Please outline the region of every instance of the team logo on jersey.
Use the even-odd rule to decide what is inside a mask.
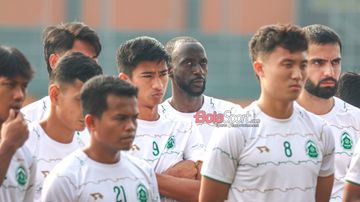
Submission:
[[[95,200],[99,199],[103,199],[103,195],[101,193],[97,192],[96,193],[92,193],[90,194],[94,199]]]
[[[311,158],[317,158],[318,156],[318,149],[316,145],[312,140],[308,140],[306,143],[306,154]]]
[[[49,173],[49,171],[41,171],[41,172],[43,175],[45,179]]]
[[[16,171],[16,179],[19,185],[24,186],[27,182],[27,174],[25,168],[23,166],[19,166]]]
[[[174,136],[170,136],[166,144],[166,148],[168,149],[172,149],[175,145],[175,137]]]
[[[349,150],[352,148],[352,144],[353,144],[351,137],[347,132],[344,132],[341,136],[341,144],[344,149]]]
[[[141,202],[147,202],[148,200],[148,192],[146,188],[143,184],[139,184],[137,188],[136,195],[137,193],[137,199]]]
[[[269,152],[271,150],[266,146],[260,146],[256,147],[259,151],[261,153],[265,152]]]

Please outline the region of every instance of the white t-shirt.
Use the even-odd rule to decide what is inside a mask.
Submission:
[[[162,116],[156,121],[151,121],[137,120],[138,126],[132,148],[129,153],[144,160],[150,164],[156,173],[162,173],[179,162],[183,160],[202,161],[205,149],[202,139],[197,127],[192,122],[183,120],[179,121],[169,120]],[[174,201],[171,199],[162,198],[162,201]]]
[[[155,174],[152,168],[145,162],[121,151],[120,161],[114,164],[105,164],[97,162],[91,159],[80,149],[63,159],[51,172],[44,182],[44,188],[42,194],[42,201],[76,202],[101,201],[142,201],[155,202],[160,200],[159,197]]]
[[[334,184],[330,201],[334,202],[337,201],[341,202],[342,201],[345,178],[346,173],[349,167],[351,159],[356,143],[360,136],[360,109],[353,106],[334,96],[334,105],[330,112],[323,115],[318,115],[323,119],[328,122],[334,136],[335,146],[335,175]]]
[[[28,123],[36,122],[34,121],[38,122],[48,117],[50,113],[51,107],[51,101],[49,96],[46,96],[41,99],[34,102],[22,108],[21,111],[24,115],[25,121],[26,119]],[[90,134],[87,128],[86,127],[83,131],[79,131],[80,135],[80,137],[85,144],[86,142],[86,144],[90,142]]]
[[[350,166],[346,175],[345,180],[351,183],[356,184],[360,186],[360,141],[358,141],[355,148],[353,156],[351,162]]]
[[[242,108],[241,106],[227,101],[210,97],[204,95],[204,100],[203,104],[201,108],[198,112],[186,113],[181,112],[177,110],[172,106],[170,105],[171,97],[166,100],[160,105],[158,109],[159,113],[167,117],[168,119],[175,120],[179,118],[184,118],[195,122],[199,129],[203,139],[205,145],[207,145],[211,137],[213,130],[218,126],[223,126],[226,122],[230,123],[231,116],[235,114],[240,112]],[[222,122],[218,124],[216,122],[215,118],[221,116],[218,114],[223,114],[224,118]]]
[[[0,202],[32,202],[34,198],[34,194],[35,192],[34,188],[36,171],[36,163],[33,158],[28,148],[24,145],[18,149],[12,158],[7,172],[4,180],[0,188]]]
[[[49,115],[51,107],[51,101],[49,96],[46,96],[41,99],[27,105],[21,109],[21,111],[24,115],[25,120],[27,120],[29,124],[30,123],[35,121],[39,121],[43,119]]]
[[[66,156],[78,149],[84,147],[84,143],[79,136],[79,132],[75,134],[72,142],[68,144],[60,143],[50,138],[45,132],[38,122],[29,123],[29,138],[25,143],[29,149],[31,153],[36,160],[37,166],[36,178],[35,189],[35,201],[39,201],[41,194],[43,182],[45,178],[53,168],[56,165]]]
[[[315,201],[315,195],[318,176],[328,176],[334,173],[334,141],[330,129],[322,119],[295,106],[294,111],[290,118],[286,119],[277,119],[269,116],[262,112],[255,102],[244,109],[244,113],[251,112],[253,119],[249,125],[244,125],[240,127],[224,128],[219,128],[213,131],[221,135],[214,136],[210,141],[207,151],[207,157],[205,158],[201,174],[207,177],[231,185],[228,197],[228,201],[243,201],[247,202],[254,201],[280,202],[284,201],[301,202],[310,202]]]

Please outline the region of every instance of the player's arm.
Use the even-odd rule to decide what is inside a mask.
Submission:
[[[160,195],[168,197],[174,199],[178,201],[197,201],[198,199],[200,187],[200,181],[198,180],[189,179],[176,177],[164,174],[156,174]]]
[[[189,160],[185,160],[181,161],[172,167],[166,170],[163,174],[170,175],[175,177],[191,179],[200,179],[200,173],[202,162],[200,161],[196,162]]]
[[[5,177],[12,158],[18,148],[21,147],[28,137],[28,130],[27,125],[21,113],[16,113],[14,109],[10,109],[8,119],[1,125],[0,138],[0,186],[1,186]]]
[[[329,175],[331,176],[321,177],[319,176],[317,180],[316,193],[316,202],[328,202],[330,199],[332,188],[333,187],[334,175]]]
[[[349,181],[346,181],[344,187],[343,198],[343,202],[360,202],[360,184],[356,184]]]
[[[209,178],[205,176],[202,176],[200,192],[199,199],[200,202],[210,202],[208,201],[215,202],[222,202],[226,200],[229,192],[230,184],[225,183]]]
[[[9,165],[11,161],[12,157],[16,151],[16,148],[14,148],[10,146],[6,145],[6,143],[2,143],[4,142],[0,140],[0,177],[0,186],[1,186],[4,179],[6,175]]]

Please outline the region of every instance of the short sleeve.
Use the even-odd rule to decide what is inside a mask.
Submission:
[[[332,131],[328,125],[324,125],[323,130],[321,136],[323,143],[323,158],[319,174],[320,177],[325,177],[334,174],[334,156],[335,146],[334,137],[332,133]]]
[[[241,130],[238,128],[218,128],[213,131],[212,137],[207,148],[207,153],[202,167],[201,174],[206,177],[222,182],[229,184],[231,184],[235,178],[238,165],[240,160],[240,156],[244,146],[244,137]]]

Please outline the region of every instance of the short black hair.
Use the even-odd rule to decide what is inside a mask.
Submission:
[[[342,45],[341,40],[339,36],[334,30],[327,26],[319,24],[312,24],[314,25],[309,25],[303,28],[305,31],[307,35],[309,40],[309,44],[325,45],[326,44],[338,44],[340,48],[340,52],[342,49]]]
[[[110,76],[100,75],[93,78],[86,82],[82,88],[80,96],[83,113],[84,116],[88,114],[92,115],[98,118],[100,118],[105,110],[108,108],[107,103],[107,96],[112,95],[130,97],[137,97],[138,89],[127,81],[119,79],[118,77]]]
[[[29,62],[23,54],[17,49],[16,48],[2,45],[0,45],[0,76],[1,76],[9,78],[14,78],[18,76],[20,76],[28,80],[31,80],[33,76],[34,72]]]
[[[85,24],[81,22],[70,22],[68,23],[62,23],[58,25],[54,26],[50,26],[44,29],[42,36],[43,41],[44,53],[45,60],[47,65],[47,69],[50,77],[52,70],[49,62],[49,58],[51,54],[65,52],[72,49],[75,40],[80,40],[89,43],[95,49],[96,57],[100,54],[101,50],[101,45],[100,40],[98,35],[95,31]]]
[[[299,51],[306,51],[308,48],[308,41],[305,33],[302,28],[296,25],[288,24],[274,24],[272,25],[267,25],[262,27],[254,34],[249,43],[249,49],[250,57],[253,62],[260,56],[265,56],[270,54],[275,48],[279,46],[291,52],[291,53]]]
[[[198,40],[192,37],[188,36],[180,36],[170,39],[165,45],[165,49],[169,55],[170,57],[167,63],[167,64],[170,68],[172,65],[172,60],[173,54],[172,56],[175,46],[175,44],[179,42],[186,42],[197,43],[201,43]]]
[[[101,68],[97,62],[81,53],[77,52],[68,52],[61,57],[56,65],[56,69],[51,73],[50,80],[51,83],[59,83],[60,85],[65,84],[70,84],[74,82],[78,79],[84,83],[91,78],[95,76],[103,73]]]
[[[346,102],[359,108],[360,108],[360,76],[358,73],[352,72],[345,72],[341,77],[338,84],[337,95],[338,97]]]
[[[142,36],[127,41],[119,46],[117,53],[117,60],[118,68],[119,72],[123,72],[132,77],[132,72],[134,68],[141,62],[148,61],[156,62],[160,62],[164,61],[167,62],[170,58],[164,47],[160,42],[153,38],[146,36]]]

